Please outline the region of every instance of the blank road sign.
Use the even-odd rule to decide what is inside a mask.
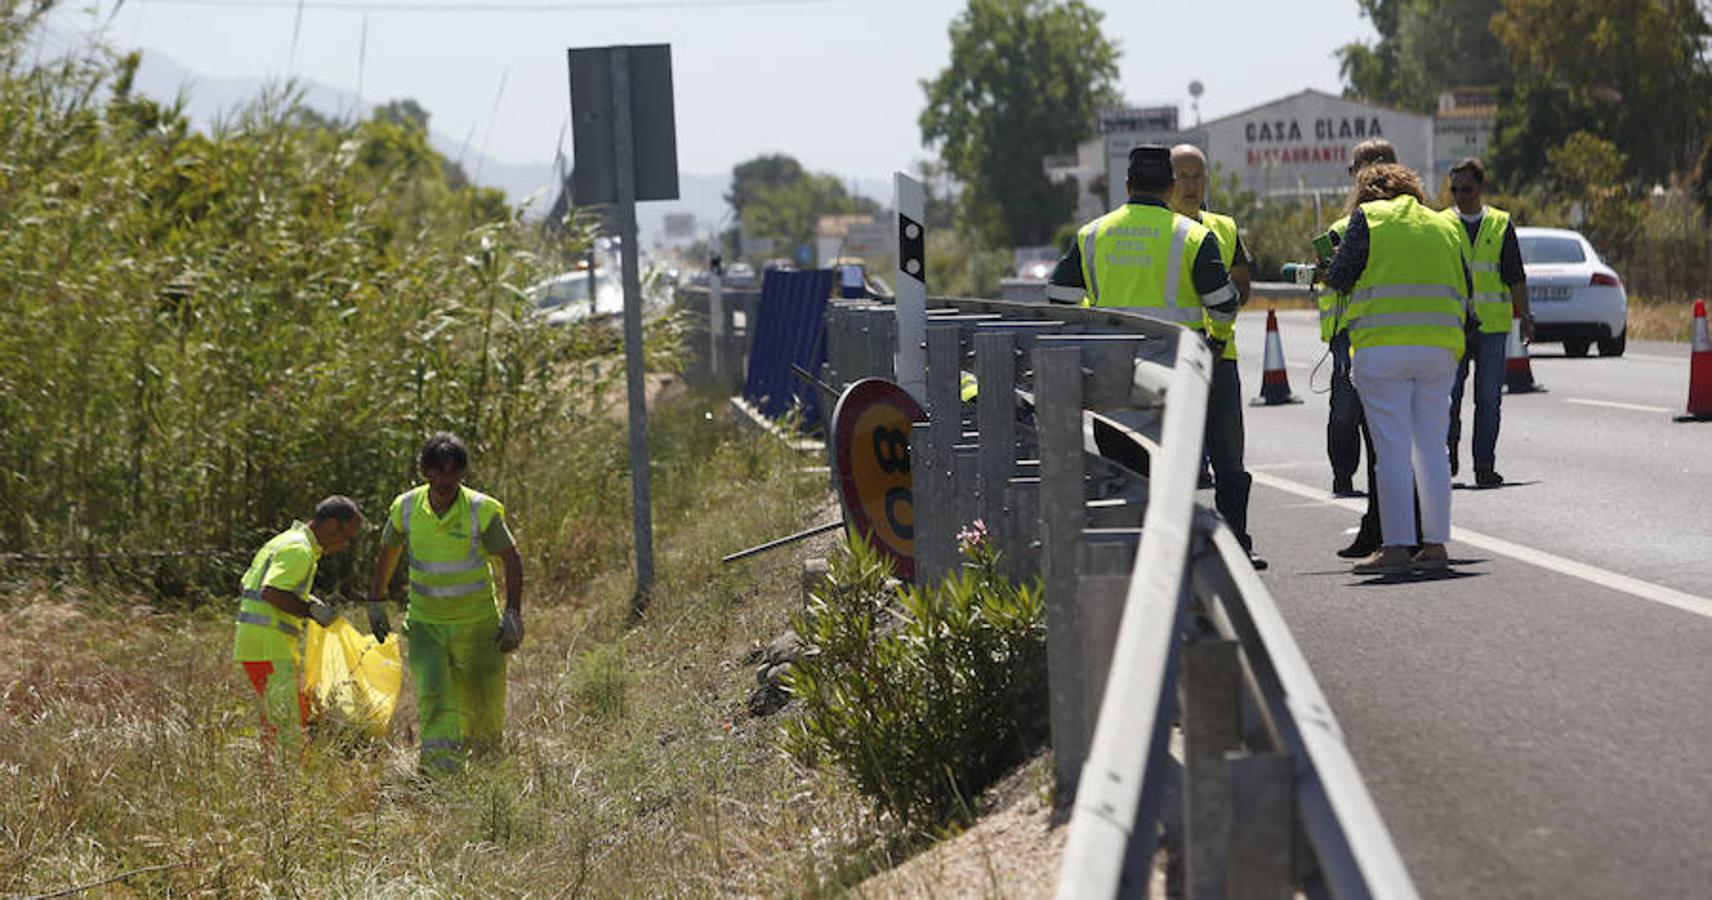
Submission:
[[[573,197],[577,206],[618,202],[614,133],[616,121],[612,71],[613,50],[624,49],[628,57],[632,147],[637,201],[678,199],[679,189],[676,151],[670,44],[570,49],[568,53],[573,125]]]

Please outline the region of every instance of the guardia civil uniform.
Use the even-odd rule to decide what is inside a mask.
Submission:
[[[1451,399],[1451,421],[1446,441],[1453,459],[1460,441],[1462,396],[1471,365],[1475,376],[1472,456],[1476,472],[1492,473],[1495,468],[1495,452],[1501,420],[1501,405],[1508,341],[1514,315],[1509,284],[1525,284],[1519,248],[1508,212],[1487,205],[1472,223],[1453,205],[1442,212],[1459,233],[1472,275],[1472,309],[1479,326],[1470,328],[1467,337],[1469,346],[1454,378]]]
[[[1443,545],[1450,531],[1450,479],[1448,459],[1436,449],[1448,425],[1450,385],[1464,350],[1464,333],[1470,284],[1457,226],[1408,195],[1362,204],[1352,216],[1326,279],[1329,288],[1349,293],[1345,316],[1354,356],[1353,375],[1374,444],[1384,546],[1407,547],[1414,545],[1415,487],[1420,499],[1420,541]]]
[[[1239,294],[1230,281],[1222,244],[1214,229],[1228,224],[1234,236],[1234,223],[1225,217],[1213,227],[1173,212],[1163,200],[1139,197],[1081,227],[1073,247],[1056,266],[1047,288],[1049,301],[1126,309],[1205,333],[1213,340],[1230,339],[1239,305]],[[1205,446],[1215,476],[1215,506],[1247,550],[1253,547],[1245,522],[1252,479],[1243,466],[1245,436],[1234,342],[1224,344],[1215,363],[1208,403]]]
[[[296,719],[300,727],[308,717],[308,701],[301,691],[301,639],[306,619],[281,611],[263,599],[262,590],[271,587],[307,602],[322,552],[321,545],[306,524],[298,522],[265,543],[254,556],[241,581],[238,613],[234,634],[233,659],[240,664],[259,698],[265,736],[275,736],[278,726]]]
[[[489,557],[514,546],[500,501],[462,485],[450,508],[437,515],[430,505],[426,484],[400,494],[390,505],[382,546],[403,546],[409,586],[406,624],[408,668],[417,694],[421,769],[431,772],[456,771],[469,751],[497,751],[503,735],[507,662],[495,639],[499,617]]]

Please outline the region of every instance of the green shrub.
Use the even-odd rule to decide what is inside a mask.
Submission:
[[[572,690],[581,709],[593,719],[613,722],[626,716],[628,692],[631,678],[626,668],[623,648],[619,643],[601,645],[577,658],[571,674]]]
[[[880,811],[893,815],[907,827],[930,829],[971,819],[971,799],[1025,756],[1043,737],[1047,707],[1044,605],[1038,584],[1018,587],[997,571],[997,554],[978,543],[967,550],[970,564],[931,590],[889,587],[890,563],[854,536],[796,624],[807,651],[785,682],[804,707],[799,718],[786,726],[785,746],[796,759],[811,766],[830,760],[847,773]]]

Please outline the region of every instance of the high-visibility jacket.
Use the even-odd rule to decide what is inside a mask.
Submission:
[[[497,516],[503,515],[503,506],[496,500],[460,484],[459,496],[443,515],[436,514],[430,506],[427,485],[421,485],[396,497],[389,511],[389,524],[403,539],[408,571],[408,619],[438,624],[464,624],[494,618],[497,614],[493,581],[487,556],[482,545],[482,534]]]
[[[1352,290],[1347,314],[1351,343],[1355,351],[1382,346],[1439,346],[1450,350],[1459,361],[1463,353],[1467,295],[1459,228],[1440,214],[1421,205],[1411,195],[1361,204],[1370,234],[1367,264]]]
[[[1236,223],[1232,217],[1216,213],[1203,211],[1199,220],[1217,237],[1221,259],[1229,272],[1235,259],[1238,234]],[[1210,338],[1224,342],[1223,359],[1237,360],[1237,347],[1234,335],[1236,321],[1220,322],[1206,315],[1202,328]]]
[[[292,527],[271,539],[258,550],[242,579],[234,642],[234,659],[238,661],[297,661],[300,656],[298,641],[303,629],[303,618],[282,611],[262,599],[262,588],[270,587],[286,592],[306,602],[323,549],[305,524],[296,522]]]
[[[1322,341],[1329,344],[1337,332],[1347,327],[1347,318],[1345,314],[1347,306],[1347,296],[1327,289],[1322,289],[1315,295],[1319,314],[1320,334]],[[1335,221],[1328,227],[1327,232],[1335,236],[1340,244],[1348,226],[1350,217],[1346,216]]]
[[[1083,226],[1078,233],[1084,289],[1090,306],[1126,308],[1201,331],[1207,314],[1193,282],[1193,267],[1202,244],[1211,233],[1207,227],[1161,206],[1131,202]]]
[[[1469,240],[1467,230],[1453,204],[1443,212],[1446,218],[1455,224],[1470,266],[1473,284],[1472,308],[1479,321],[1479,330],[1484,333],[1505,334],[1510,332],[1513,313],[1510,292],[1502,280],[1500,263],[1505,235],[1510,223],[1509,213],[1496,208],[1487,207],[1474,240]]]

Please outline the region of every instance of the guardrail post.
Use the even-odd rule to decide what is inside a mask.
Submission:
[[[709,363],[712,380],[716,383],[724,384],[725,369],[727,322],[722,287],[722,277],[716,273],[709,277],[708,288],[708,317],[710,333],[709,344]]]
[[[1073,799],[1087,751],[1086,729],[1083,719],[1083,684],[1077,603],[1077,557],[1084,517],[1081,355],[1079,349],[1041,347],[1034,351],[1036,428],[1040,447],[1041,566],[1044,576],[1047,613],[1048,668],[1051,738],[1054,751],[1056,799],[1066,805]]]
[[[1224,897],[1226,849],[1230,839],[1230,808],[1225,778],[1225,754],[1241,749],[1239,714],[1241,682],[1237,641],[1205,639],[1186,644],[1182,655],[1184,708],[1185,806],[1184,811],[1187,896],[1193,900],[1213,900]]]
[[[977,398],[977,416],[980,455],[978,489],[982,519],[991,539],[996,539],[1001,530],[1015,530],[1015,519],[1006,515],[1006,488],[1015,471],[1016,442],[1015,397],[1014,389],[1016,369],[1014,336],[1006,332],[979,333],[975,336],[976,374],[979,391]]]
[[[926,384],[928,423],[919,432],[924,450],[919,459],[911,458],[917,584],[924,586],[936,584],[952,570],[957,563],[956,532],[960,523],[955,522],[954,453],[962,429],[958,395],[959,351],[957,328],[953,325],[935,325],[928,328],[928,362]]]
[[[1225,897],[1231,900],[1290,900],[1295,894],[1294,852],[1295,774],[1291,758],[1284,754],[1228,755],[1225,764],[1229,784],[1228,803],[1232,816],[1225,871]]]

